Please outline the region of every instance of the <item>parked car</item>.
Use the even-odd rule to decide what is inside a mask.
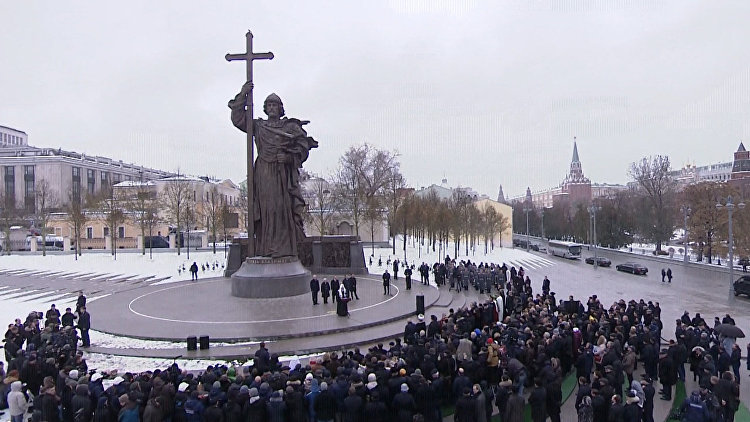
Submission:
[[[596,257],[596,261],[598,266],[606,267],[610,267],[611,265],[611,261],[605,257],[604,257],[598,256],[600,257]],[[594,265],[595,259],[593,256],[585,259],[586,264]]]
[[[616,267],[617,271],[629,272],[636,275],[646,275],[648,271],[647,267],[637,263],[631,262],[625,262],[627,263],[617,265]]]
[[[743,275],[736,280],[733,285],[734,291],[735,296],[739,296],[740,294],[744,294],[750,296],[750,275]]]

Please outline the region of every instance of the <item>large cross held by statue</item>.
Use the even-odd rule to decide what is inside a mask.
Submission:
[[[253,61],[261,59],[273,59],[274,55],[270,52],[262,53],[254,53],[252,45],[253,37],[252,33],[249,29],[246,35],[246,52],[239,54],[226,54],[225,59],[229,61],[242,60],[246,61],[247,82],[251,85],[247,99],[246,109],[247,141],[247,199],[248,207],[247,214],[248,246],[248,256],[251,257],[255,256],[254,234],[254,195],[253,170],[254,156],[253,149],[254,145],[253,136],[254,131],[253,124],[253,94],[252,90],[253,72]]]

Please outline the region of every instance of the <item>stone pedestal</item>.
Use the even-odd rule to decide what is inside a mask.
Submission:
[[[246,298],[273,298],[295,296],[309,292],[309,282],[311,278],[311,273],[303,267],[300,261],[296,257],[282,258],[274,258],[252,257],[245,260],[237,271],[231,276],[232,282],[232,296]]]
[[[63,239],[63,251],[68,252],[72,251],[71,250],[71,238],[67,236],[66,235]]]
[[[349,273],[357,275],[369,273],[365,264],[365,257],[362,243],[357,236],[315,236],[306,238],[298,244],[298,255],[302,266],[317,274],[341,275]],[[224,276],[229,277],[243,265],[248,253],[248,238],[234,238],[229,253]]]

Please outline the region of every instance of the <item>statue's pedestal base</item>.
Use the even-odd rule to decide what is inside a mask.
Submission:
[[[311,273],[303,267],[300,261],[296,257],[280,258],[251,257],[245,260],[237,271],[231,276],[232,282],[232,296],[246,298],[274,298],[294,296],[309,292],[309,282],[311,278]]]
[[[365,262],[365,256],[362,243],[357,236],[337,235],[339,236],[324,236],[306,237],[302,242],[298,243],[298,258],[302,266],[317,274],[340,275],[351,273],[356,275],[369,274]],[[244,265],[248,256],[248,238],[234,238],[230,249],[224,275],[230,277]]]

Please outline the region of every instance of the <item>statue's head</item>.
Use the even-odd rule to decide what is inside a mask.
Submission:
[[[268,111],[269,104],[276,104],[278,107],[278,117],[281,117],[285,115],[284,109],[283,107],[283,103],[279,96],[272,92],[265,100],[263,109],[265,114],[269,116],[269,109]]]

